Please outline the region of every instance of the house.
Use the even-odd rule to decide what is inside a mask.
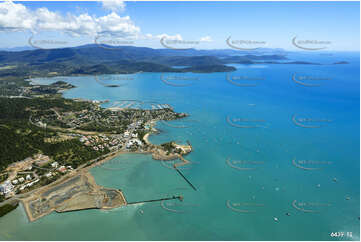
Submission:
[[[20,177],[19,180],[20,183],[22,183],[26,180],[22,177]]]
[[[23,186],[27,187],[30,187],[41,180],[37,179],[32,182],[28,183]]]
[[[31,180],[32,178],[30,174],[29,173],[26,177],[26,180]]]
[[[58,170],[59,172],[64,173],[67,171],[66,167],[65,166],[61,166]]]
[[[48,178],[52,177],[53,174],[50,172],[44,175]]]
[[[14,180],[12,180],[12,184],[14,185],[18,184],[18,180],[16,179]]]
[[[130,134],[129,131],[125,131],[124,133],[124,137],[129,137]]]
[[[54,168],[57,168],[58,166],[58,162],[54,162],[50,165]]]

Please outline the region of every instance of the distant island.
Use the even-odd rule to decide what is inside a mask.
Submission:
[[[197,50],[193,49],[185,50],[157,49],[127,46],[110,48],[104,48],[98,45],[94,44],[76,47],[57,49],[41,49],[18,51],[0,51],[0,78],[8,78],[19,79],[25,76],[40,77],[63,76],[108,74],[130,74],[140,72],[177,72],[181,73],[188,72],[200,73],[227,72],[236,71],[235,67],[228,64],[299,64],[318,65],[321,63],[316,63],[293,60],[289,60],[286,55],[280,54],[251,54],[233,50]],[[340,61],[332,64],[347,64],[347,61]]]
[[[349,62],[345,61],[342,61],[333,63],[334,64],[349,64]]]

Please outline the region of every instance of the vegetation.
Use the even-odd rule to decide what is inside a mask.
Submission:
[[[8,173],[3,173],[5,174],[1,174],[0,177],[0,183],[4,181],[8,178]]]
[[[58,162],[59,164],[66,165],[70,165],[74,168],[76,168],[80,165],[88,161],[96,158],[101,155],[110,152],[107,149],[103,152],[99,151],[95,151],[89,147],[84,146],[80,141],[76,139],[71,139],[73,140],[69,140],[53,144],[47,144],[42,147],[44,154],[50,156],[53,160]]]
[[[164,149],[165,151],[170,152],[172,151],[174,147],[173,142],[169,142],[165,143],[161,144],[161,145]]]
[[[39,150],[44,144],[43,140],[45,135],[44,131],[32,125],[25,121],[19,121],[7,122],[3,120],[0,120],[0,138],[3,142],[0,142],[0,150],[3,152],[0,152],[0,170],[4,170],[8,165],[16,161],[22,160],[35,154],[39,152]]]
[[[234,67],[225,66],[225,63],[218,58],[213,56],[199,56],[199,53],[193,53],[197,56],[177,56],[179,52],[166,53],[162,50],[157,50],[148,48],[130,47],[123,47],[110,50],[93,45],[60,49],[42,49],[27,51],[12,52],[0,51],[0,78],[7,80],[10,78],[22,80],[32,77],[66,76],[75,75],[114,74],[124,74],[140,72],[140,71],[147,72],[212,72],[235,71]],[[174,68],[171,66],[188,66],[191,68]]]
[[[45,142],[46,138],[56,137],[58,133],[52,130],[40,128],[30,123],[29,119],[33,111],[43,111],[52,108],[60,109],[65,111],[76,110],[81,110],[91,105],[84,102],[77,102],[61,98],[51,99],[40,98],[28,99],[18,99],[0,98],[0,138],[3,142],[0,142],[0,150],[5,152],[0,152],[0,171],[5,169],[8,165],[16,161],[22,160],[38,153],[42,153],[49,156],[61,164],[70,165],[75,168],[81,164],[102,154],[108,152],[107,150],[103,152],[94,151],[90,147],[86,147],[77,140],[73,139],[53,143]]]
[[[31,114],[30,110],[39,110],[40,112],[46,110],[53,108],[59,109],[65,112],[68,111],[80,111],[84,109],[89,108],[92,104],[85,102],[77,102],[73,100],[61,98],[34,98],[30,99],[16,98],[12,99],[8,98],[0,98],[0,120],[14,121],[15,120],[28,120]]]
[[[0,217],[1,217],[13,210],[17,208],[18,206],[18,202],[17,202],[13,204],[6,204],[2,206],[0,206]]]

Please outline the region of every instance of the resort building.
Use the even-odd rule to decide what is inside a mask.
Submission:
[[[10,181],[6,181],[1,185],[0,186],[0,193],[4,195],[5,195],[11,192],[14,188],[14,187],[11,183]]]

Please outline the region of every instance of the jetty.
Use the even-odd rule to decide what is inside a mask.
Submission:
[[[171,200],[180,199],[178,200],[183,201],[183,196],[179,195],[181,196],[174,196],[165,198],[150,200],[141,201],[133,202],[127,202],[127,205],[131,205],[144,203],[155,202],[162,201]]]
[[[173,167],[174,167],[174,168],[181,176],[192,188],[193,190],[197,191],[197,190],[193,184],[187,179],[177,167],[175,163]]]

